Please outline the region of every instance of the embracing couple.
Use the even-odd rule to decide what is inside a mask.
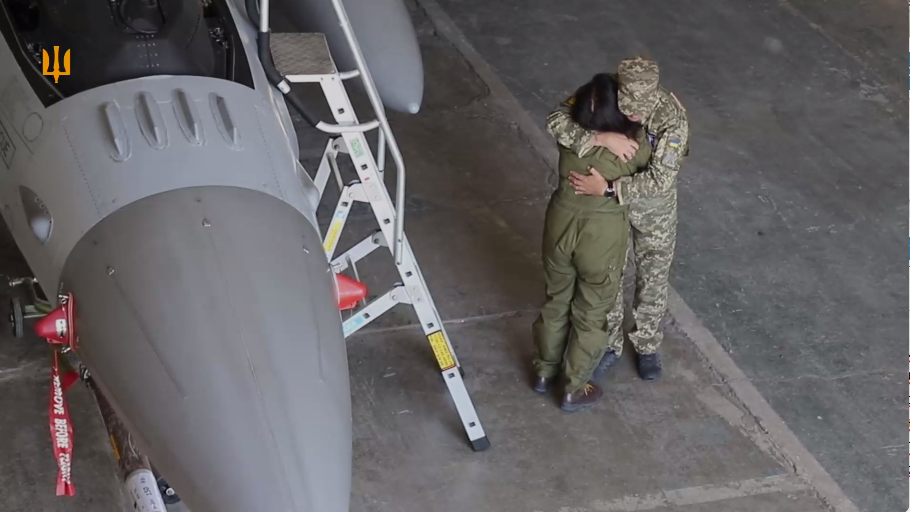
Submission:
[[[536,347],[534,390],[546,394],[562,374],[562,410],[571,411],[595,404],[603,392],[593,381],[595,372],[600,374],[617,361],[623,350],[623,312],[622,283],[630,229],[636,269],[634,308],[635,327],[628,334],[637,354],[639,374],[647,381],[659,378],[662,366],[657,352],[663,337],[659,326],[667,306],[668,278],[675,247],[677,217],[677,174],[682,160],[688,153],[689,128],[685,110],[676,96],[659,86],[659,71],[656,62],[642,57],[621,61],[616,74],[598,74],[548,116],[547,129],[559,142],[559,184],[547,207],[543,240],[543,261],[547,300],[532,328]]]

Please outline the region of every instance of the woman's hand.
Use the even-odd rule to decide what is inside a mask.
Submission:
[[[579,195],[589,195],[604,196],[608,186],[607,180],[592,167],[588,167],[590,175],[586,175],[580,174],[571,170],[568,180],[575,190],[575,193]]]
[[[624,162],[628,162],[636,153],[639,146],[637,142],[621,134],[612,132],[603,132],[595,134],[593,144],[596,146],[604,147],[617,156]]]

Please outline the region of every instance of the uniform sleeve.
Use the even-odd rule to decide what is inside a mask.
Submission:
[[[638,148],[636,152],[628,163],[634,167],[636,171],[647,166],[652,154],[652,148],[646,132],[643,128],[638,133],[636,140],[638,144]]]
[[[557,141],[562,146],[568,148],[574,152],[581,158],[592,149],[594,133],[586,130],[581,127],[570,118],[570,107],[575,98],[571,97],[559,105],[547,118],[546,129]]]
[[[683,122],[670,128],[660,136],[645,170],[630,177],[623,177],[616,183],[618,201],[624,205],[639,199],[653,198],[675,188],[677,184],[677,177],[682,157],[687,153],[689,132],[687,123]]]

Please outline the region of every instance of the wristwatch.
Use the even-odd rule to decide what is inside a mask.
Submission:
[[[616,196],[616,190],[612,181],[607,181],[607,187],[605,191],[604,192],[604,196],[608,198],[612,198]]]

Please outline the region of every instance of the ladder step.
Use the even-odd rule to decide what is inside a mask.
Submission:
[[[327,258],[332,261],[332,269],[337,273],[346,266],[345,262],[357,262],[382,245],[401,261],[395,265],[401,280],[392,290],[362,307],[343,323],[343,332],[347,338],[399,304],[411,304],[419,320],[423,331],[437,359],[438,367],[445,382],[472,447],[476,452],[489,448],[489,443],[463,380],[459,363],[406,236],[401,232],[400,252],[394,251],[388,242],[394,240],[398,230],[394,225],[396,210],[363,131],[349,130],[341,134],[360,182],[344,186],[330,226],[324,238]],[[378,225],[378,231],[344,253],[341,257],[333,259],[338,239],[348,217],[353,201],[369,203]],[[314,80],[310,77],[300,77],[299,81],[320,81],[327,101],[337,124],[347,126],[358,121],[342,80],[323,80],[321,75]],[[323,188],[334,165],[333,159],[341,152],[341,148],[330,143],[326,148],[317,176]]]
[[[318,33],[272,33],[270,40],[270,47],[275,66],[280,73],[288,77],[298,75],[331,75],[337,73],[337,69],[329,51],[328,45],[324,34]]]

